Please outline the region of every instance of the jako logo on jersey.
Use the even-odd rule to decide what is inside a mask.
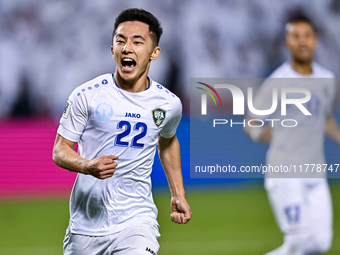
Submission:
[[[150,252],[151,254],[156,255],[156,254],[153,250],[148,247],[146,247],[146,251]]]
[[[113,115],[113,111],[111,106],[110,105],[105,103],[102,103],[98,105],[96,109],[96,115],[99,120],[103,122],[109,121]]]
[[[311,95],[310,91],[304,88],[300,88],[294,87],[290,88],[286,87],[281,89],[281,115],[286,115],[287,104],[295,104],[301,111],[305,115],[312,115],[302,104],[307,102],[311,99]],[[245,103],[244,95],[241,89],[234,85],[228,84],[215,84],[214,88],[227,89],[231,92],[233,99],[233,115],[244,115],[245,113],[244,107]],[[270,109],[264,110],[259,110],[254,108],[253,101],[253,94],[252,89],[250,86],[247,90],[247,96],[248,94],[247,102],[248,108],[250,112],[256,115],[269,115],[275,112],[277,108],[278,102],[278,89],[273,87],[272,94],[272,105]],[[206,95],[202,95],[201,100],[201,115],[207,115],[207,106]],[[305,95],[305,98],[291,99],[287,99],[287,93],[301,93]],[[203,90],[212,96],[208,91],[201,88],[198,88]],[[210,89],[214,90],[210,85]],[[207,86],[209,86],[205,84],[199,83]],[[215,104],[216,106],[216,102],[214,99]]]
[[[201,99],[202,105],[201,109],[201,113],[202,115],[206,115],[207,113],[207,96],[206,94],[202,94]],[[218,98],[221,105],[222,107],[222,102],[220,97],[216,90],[214,88],[207,84],[200,82],[196,82],[207,87],[213,91],[216,95]],[[202,90],[206,92],[206,93],[210,95],[210,96],[213,100],[215,104],[216,107],[217,105],[216,101],[214,97],[208,90],[198,87],[197,88]]]
[[[129,113],[127,111],[125,117],[138,118],[142,117],[141,116],[141,115],[137,113],[138,114],[134,113]]]
[[[152,110],[152,113],[154,121],[157,127],[158,127],[162,124],[164,120],[166,115],[166,111],[163,110],[159,108]]]

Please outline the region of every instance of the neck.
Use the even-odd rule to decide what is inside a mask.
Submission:
[[[312,74],[313,70],[312,69],[312,61],[305,61],[307,62],[300,61],[293,59],[292,58],[291,64],[295,71],[302,75],[308,75]]]
[[[114,74],[114,77],[117,84],[121,89],[129,92],[133,92],[136,93],[141,92],[147,89],[149,85],[149,80],[147,76],[147,72],[146,72],[136,79],[134,80],[128,81],[123,79],[120,75],[117,70],[116,70]]]

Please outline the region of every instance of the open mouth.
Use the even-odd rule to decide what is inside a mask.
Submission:
[[[130,58],[123,58],[121,61],[121,63],[123,71],[127,71],[128,72],[133,70],[136,66],[136,61]]]

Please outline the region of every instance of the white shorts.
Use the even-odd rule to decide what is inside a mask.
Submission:
[[[67,229],[64,241],[64,255],[115,255],[156,255],[159,249],[159,244],[157,240],[160,235],[158,231],[158,226],[146,223],[139,224],[136,224],[114,234],[102,236],[90,236],[74,234],[70,233],[69,229]]]
[[[265,181],[265,187],[267,191],[270,202],[278,224],[281,230],[285,234],[295,234],[306,233],[309,237],[310,240],[315,239],[331,240],[333,233],[333,221],[331,197],[327,181],[326,179],[283,179],[267,178]]]

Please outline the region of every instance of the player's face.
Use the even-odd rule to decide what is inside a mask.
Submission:
[[[287,49],[291,52],[292,57],[297,61],[305,63],[306,62],[311,62],[313,58],[314,51],[317,43],[316,36],[312,27],[309,23],[305,22],[296,22],[287,25],[286,36],[286,45]]]
[[[148,25],[142,22],[136,21],[128,21],[120,24],[116,30],[113,39],[113,45],[111,48],[112,55],[116,64],[116,71],[122,79],[129,82],[138,80],[142,75],[147,75],[151,60],[157,59],[160,51],[159,47],[155,46],[150,33]]]

